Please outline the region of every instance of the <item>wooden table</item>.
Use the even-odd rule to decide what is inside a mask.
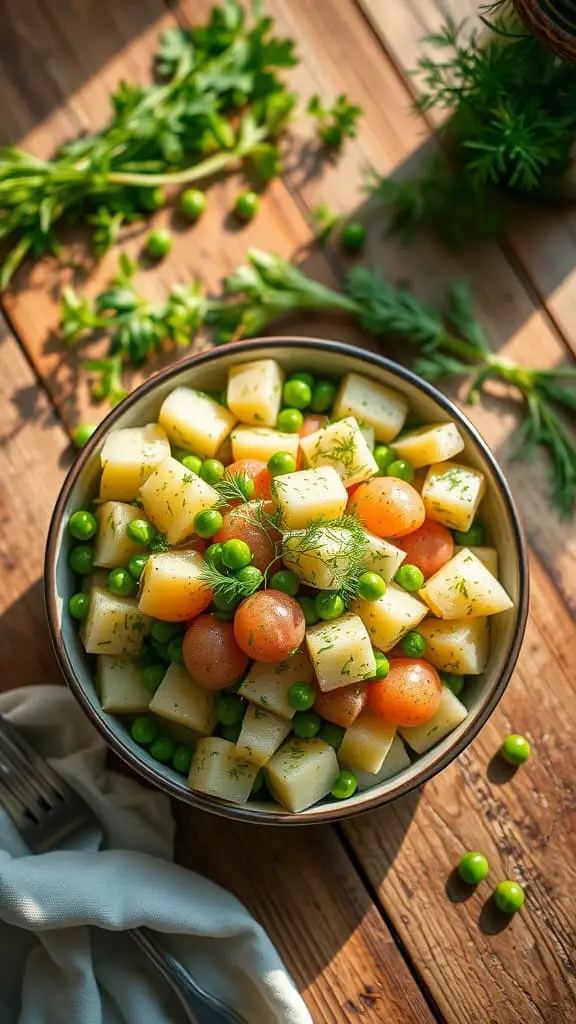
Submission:
[[[506,470],[522,511],[531,549],[532,612],[522,655],[505,699],[469,751],[424,790],[395,805],[336,827],[278,831],[236,825],[179,807],[178,859],[234,890],[269,930],[318,1022],[432,1022],[558,1024],[576,1019],[574,924],[576,912],[576,844],[574,766],[576,735],[576,647],[572,613],[576,604],[575,523],[559,523],[547,505],[542,464],[510,463],[510,436],[517,419],[514,402],[497,409],[488,402],[471,413]],[[198,274],[213,288],[252,243],[293,257],[310,239],[309,212],[321,200],[347,211],[364,202],[358,185],[367,163],[387,172],[400,167],[424,146],[430,127],[409,113],[411,81],[404,70],[414,64],[421,35],[438,25],[446,9],[459,16],[476,5],[470,0],[266,0],[282,31],[297,38],[302,62],[292,79],[305,98],[316,90],[330,99],[343,90],[365,110],[359,137],[336,163],[306,170],[300,157],[312,130],[304,119],[297,120],[285,175],[268,189],[261,214],[245,230],[229,230],[225,220],[239,185],[233,178],[212,188],[208,213],[197,228],[177,232],[172,256],[144,280],[149,292]],[[0,659],[5,687],[58,678],[44,622],[40,579],[45,535],[51,508],[71,457],[67,431],[80,419],[94,419],[77,365],[53,340],[59,290],[70,274],[48,262],[22,274],[4,300],[0,331],[0,554],[1,578]],[[108,119],[107,94],[123,78],[146,81],[159,28],[204,16],[210,0],[185,0],[180,4],[78,0],[3,0],[0,36],[0,142],[18,142],[42,155],[81,130],[98,128]],[[500,246],[483,245],[456,261],[429,240],[406,250],[385,238],[372,213],[367,261],[381,265],[391,279],[409,281],[421,296],[435,296],[453,273],[464,271],[472,281],[479,314],[494,348],[527,365],[557,365],[576,349],[576,219],[571,210],[522,213]],[[482,849],[490,859],[493,879],[516,877],[526,886],[527,908],[503,929],[490,912],[488,885],[464,895],[450,875],[464,849]],[[504,780],[493,758],[502,736],[513,730],[530,736],[535,757],[511,779]],[[298,331],[370,344],[347,323],[318,318],[297,322]],[[306,263],[324,280],[341,280],[347,266],[339,252],[308,254]],[[112,255],[91,276],[88,287],[98,289],[117,262]],[[137,253],[145,228],[128,233],[126,248]],[[160,226],[172,220],[167,210],[156,217]]]

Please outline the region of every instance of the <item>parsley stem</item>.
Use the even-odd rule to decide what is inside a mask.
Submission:
[[[194,182],[217,173],[236,160],[240,159],[247,154],[237,149],[217,153],[203,161],[199,163],[180,171],[162,174],[122,172],[111,172],[106,175],[106,181],[111,184],[119,184],[138,187],[154,187],[164,185],[179,185]]]

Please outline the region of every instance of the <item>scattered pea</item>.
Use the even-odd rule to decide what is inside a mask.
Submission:
[[[206,550],[204,556],[206,562],[207,562],[215,568],[221,571],[224,567],[222,560],[222,549],[223,545],[220,543],[212,543]]]
[[[297,711],[292,721],[294,735],[301,739],[312,738],[317,735],[320,730],[322,722],[321,718],[313,712],[309,711]]]
[[[172,763],[175,770],[180,773],[186,775],[188,774],[192,760],[193,752],[191,748],[184,745],[178,745],[175,750],[172,759]]]
[[[128,523],[126,530],[128,537],[136,543],[148,546],[155,537],[155,531],[152,525],[147,521],[143,519],[135,519]]]
[[[440,672],[440,677],[442,682],[454,695],[458,697],[462,691],[464,684],[464,679],[462,675],[452,673]]]
[[[222,528],[223,522],[222,514],[216,509],[205,509],[195,515],[194,524],[194,529],[198,536],[205,538],[210,538]]]
[[[183,641],[181,636],[175,636],[167,643],[167,652],[170,662],[174,662],[178,664],[183,664]]]
[[[158,737],[159,729],[157,723],[150,715],[142,715],[136,717],[133,721],[131,727],[131,735],[135,742],[145,746],[150,744]]]
[[[235,573],[237,580],[243,584],[248,585],[253,591],[257,590],[259,586],[261,586],[264,579],[263,572],[255,566],[249,564]]]
[[[489,873],[489,864],[487,858],[482,854],[473,850],[463,855],[458,864],[458,872],[463,881],[470,885],[476,885],[486,879]]]
[[[78,425],[75,429],[73,435],[73,440],[76,447],[81,448],[85,446],[90,438],[97,428],[97,424],[86,423]]]
[[[152,757],[162,763],[167,763],[171,761],[175,752],[176,747],[175,743],[169,736],[158,736],[151,744],[149,750]]]
[[[303,416],[301,410],[294,408],[285,408],[280,411],[277,420],[276,429],[286,433],[298,433],[303,424]]]
[[[194,454],[186,454],[180,460],[187,470],[200,476],[201,469],[203,464],[201,458]]]
[[[159,620],[154,620],[151,625],[150,630],[150,638],[160,644],[165,644],[180,633],[180,627],[176,623]]]
[[[315,385],[312,392],[312,397],[310,405],[312,412],[320,414],[325,413],[330,410],[334,402],[336,395],[336,387],[331,381],[323,380],[319,380]]]
[[[133,577],[127,569],[119,567],[113,569],[108,573],[107,582],[107,589],[113,594],[117,596],[126,597],[133,595],[136,590],[136,583]]]
[[[232,570],[240,570],[249,565],[252,557],[250,549],[246,542],[238,539],[231,539],[223,543],[222,548],[222,560],[225,567]]]
[[[338,618],[344,614],[345,608],[344,602],[342,598],[338,593],[329,591],[322,591],[314,598],[314,605],[317,616],[323,620],[332,620]]]
[[[315,691],[313,686],[305,682],[294,682],[288,689],[287,694],[288,704],[297,711],[307,711],[312,707],[315,701]]]
[[[80,544],[72,548],[69,557],[69,564],[73,571],[80,575],[87,575],[92,571],[93,563],[93,547],[88,544]]]
[[[402,640],[400,645],[403,653],[408,657],[419,658],[426,654],[427,644],[422,634],[416,631],[409,631]]]
[[[216,707],[216,713],[218,721],[224,726],[234,726],[241,722],[244,716],[246,706],[245,702],[241,697],[234,693],[221,693],[218,697]]]
[[[284,451],[280,451],[273,454],[269,459],[267,465],[270,472],[274,477],[288,473],[292,473],[296,471],[296,462],[294,458],[290,453]]]
[[[389,466],[396,460],[396,456],[394,450],[387,445],[383,444],[377,444],[374,449],[373,455],[378,467],[380,473],[385,474]]]
[[[353,772],[346,770],[342,770],[335,781],[330,794],[337,799],[346,799],[352,796],[355,792],[357,788],[357,779]]]
[[[422,588],[424,584],[424,577],[422,572],[416,565],[406,564],[400,567],[396,573],[395,580],[399,586],[409,592],[415,592]]]
[[[300,579],[294,572],[287,570],[281,570],[273,574],[270,581],[270,587],[294,597],[297,595],[300,587]]]
[[[501,756],[509,763],[515,766],[525,763],[529,758],[531,754],[531,747],[529,742],[524,736],[516,734],[510,734],[504,740],[500,749]]]
[[[83,620],[88,614],[90,599],[88,593],[80,592],[73,595],[69,598],[68,606],[70,614],[73,618],[79,621]]]
[[[411,464],[405,460],[400,459],[396,459],[387,465],[386,472],[387,476],[395,477],[401,479],[406,482],[411,483],[414,479],[415,475],[415,471]]]
[[[303,382],[308,385],[309,389],[313,389],[315,384],[315,380],[314,376],[310,373],[306,371],[297,371],[289,375],[289,380],[294,380]]]
[[[170,231],[166,229],[157,229],[150,232],[145,243],[145,251],[147,256],[155,260],[161,260],[169,253],[172,247],[172,236]]]
[[[98,522],[95,516],[90,512],[83,510],[78,510],[71,515],[67,525],[70,533],[75,539],[83,541],[88,541],[96,534],[98,527]]]
[[[162,681],[166,672],[166,668],[164,664],[154,663],[144,667],[141,672],[143,682],[146,687],[151,693],[155,693]]]
[[[283,400],[286,406],[295,408],[299,410],[304,410],[310,406],[312,398],[312,389],[310,385],[303,380],[291,379],[284,384],[283,393]]]
[[[483,525],[476,520],[471,526],[468,531],[453,531],[454,542],[459,546],[468,547],[482,545],[484,538],[484,530]]]
[[[228,592],[215,592],[213,598],[212,603],[215,609],[220,612],[231,612],[239,605],[240,598],[234,595],[231,596]]]
[[[346,730],[337,724],[326,721],[322,723],[318,736],[335,749],[338,749],[344,736]]]
[[[386,591],[386,582],[376,573],[371,571],[367,571],[360,576],[358,580],[358,596],[362,599],[368,601],[375,601],[382,597]]]
[[[306,625],[309,626],[315,625],[319,621],[319,617],[316,611],[314,599],[308,596],[304,595],[296,598],[301,608],[304,615]]]
[[[344,226],[341,235],[341,240],[343,248],[351,252],[358,252],[364,247],[367,236],[366,228],[361,224],[357,222],[352,222]]]
[[[390,670],[390,664],[388,658],[382,652],[375,650],[374,652],[374,656],[376,663],[376,669],[373,679],[382,679],[386,677]]]
[[[241,722],[231,725],[219,725],[219,732],[221,737],[233,743],[237,742],[241,732],[242,726]]]
[[[197,221],[205,211],[207,203],[205,194],[201,191],[197,189],[187,189],[181,195],[179,201],[179,209],[186,217],[192,221]]]
[[[259,210],[260,200],[258,194],[253,191],[245,191],[237,196],[234,207],[234,211],[239,218],[247,222],[253,219]]]
[[[134,555],[129,558],[128,563],[128,570],[132,576],[137,581],[139,581],[149,558],[149,555],[145,554]]]
[[[200,477],[211,486],[218,483],[223,479],[225,466],[218,459],[208,459],[202,463],[199,473]]]
[[[510,880],[503,880],[497,884],[493,894],[493,898],[496,905],[503,913],[512,914],[522,909],[525,901],[524,891],[521,885]]]

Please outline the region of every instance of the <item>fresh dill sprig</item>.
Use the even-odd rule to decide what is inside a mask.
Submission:
[[[233,503],[239,502],[244,503],[249,501],[254,490],[254,485],[252,480],[243,472],[234,472],[221,480],[213,486],[218,493],[221,499],[219,507],[226,507]]]
[[[228,575],[209,562],[204,562],[199,575],[200,580],[211,590],[232,604],[250,596],[258,590],[262,584],[263,579],[243,580],[234,575]]]
[[[351,513],[346,513],[342,517],[331,520],[318,519],[310,522],[303,530],[287,533],[283,539],[282,552],[292,567],[297,565],[301,559],[322,551],[321,562],[329,568],[332,578],[331,589],[339,593],[347,608],[357,594],[358,580],[364,569],[369,545],[365,530],[359,518]],[[334,550],[328,556],[325,552],[326,543]]]

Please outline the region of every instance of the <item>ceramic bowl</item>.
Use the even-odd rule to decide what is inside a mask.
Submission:
[[[508,485],[488,446],[460,410],[437,389],[404,368],[377,355],[336,342],[301,338],[282,337],[236,343],[192,357],[148,379],[107,416],[75,461],[63,485],[50,524],[45,565],[45,588],[49,626],[58,659],[68,685],[109,746],[137,773],[172,796],[226,817],[253,822],[290,825],[326,822],[376,808],[415,789],[446,767],[468,746],[499,702],[511,676],[521,647],[527,613],[528,585],[525,543],[519,519]],[[67,600],[75,585],[67,562],[70,545],[66,524],[72,511],[86,506],[95,493],[100,469],[99,454],[109,429],[140,425],[155,420],[164,397],[176,386],[186,384],[204,390],[220,390],[225,384],[229,367],[252,357],[277,359],[287,372],[304,368],[335,379],[353,370],[402,392],[422,422],[456,421],[466,441],[463,460],[483,471],[488,487],[483,504],[483,520],[488,528],[488,541],[498,549],[501,580],[514,602],[514,609],[492,618],[490,663],[482,676],[468,680],[463,699],[469,710],[468,718],[445,739],[400,774],[342,802],[328,800],[295,815],[276,805],[254,802],[239,806],[189,790],[184,777],[151,758],[146,751],[134,742],[121,719],[101,711],[94,681],[93,660],[85,655],[76,625],[67,612]]]

